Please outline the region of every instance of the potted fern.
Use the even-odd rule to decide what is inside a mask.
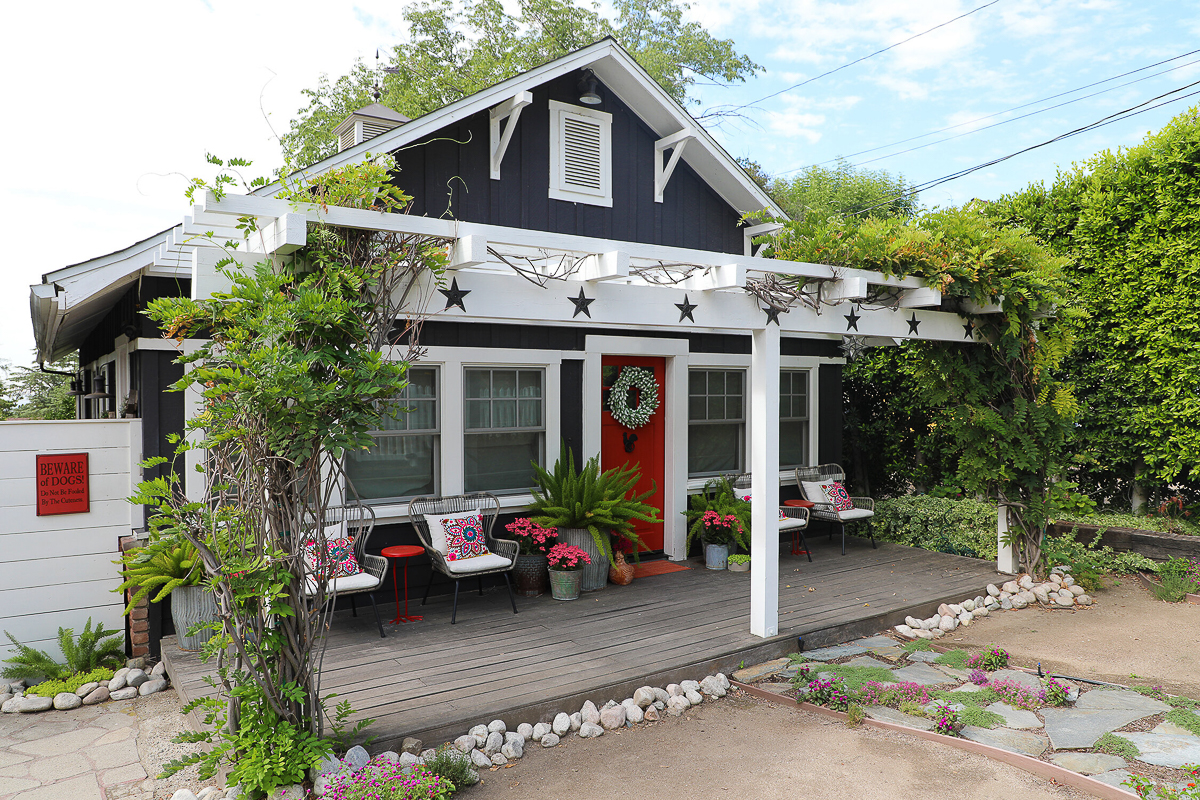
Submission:
[[[654,494],[656,487],[639,494],[634,489],[641,476],[637,466],[625,465],[600,472],[598,456],[591,457],[577,473],[572,452],[564,445],[551,473],[534,463],[535,479],[539,488],[534,490],[530,518],[539,525],[558,528],[558,542],[581,548],[590,556],[590,564],[583,569],[582,591],[591,591],[604,588],[607,582],[609,566],[614,557],[611,538],[616,536],[632,542],[635,561],[645,545],[633,530],[635,521],[659,522],[658,509],[643,501]]]
[[[751,528],[750,504],[738,497],[730,481],[723,477],[709,480],[701,493],[693,495],[689,500],[690,508],[683,512],[690,522],[687,543],[689,551],[696,537],[701,540],[706,560],[706,566],[711,569],[725,569],[728,556],[739,548],[749,552],[750,544],[747,533]]]
[[[124,613],[128,614],[139,601],[156,591],[150,602],[160,602],[170,594],[172,620],[180,649],[187,651],[198,651],[215,634],[214,630],[202,628],[192,635],[188,632],[198,625],[217,621],[217,610],[214,596],[201,584],[205,573],[195,547],[182,537],[168,537],[156,538],[145,546],[124,554],[121,561],[123,582],[116,591],[135,590]]]

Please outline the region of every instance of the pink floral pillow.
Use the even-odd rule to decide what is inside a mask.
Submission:
[[[325,559],[321,559],[320,544],[315,540],[308,540],[304,546],[304,558],[309,567],[316,575],[329,579],[359,575],[362,570],[355,557],[353,541],[350,537],[335,537],[325,540]]]
[[[486,537],[481,516],[477,515],[467,515],[456,518],[442,518],[440,523],[445,532],[447,549],[446,554],[447,561],[458,561],[490,554],[486,544]]]
[[[822,484],[822,489],[834,507],[836,511],[845,511],[853,509],[854,505],[845,488],[838,480],[828,484]]]

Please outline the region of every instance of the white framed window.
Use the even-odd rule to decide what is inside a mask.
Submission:
[[[746,374],[744,370],[713,369],[690,369],[688,377],[688,477],[700,477],[744,472],[746,413],[745,382]]]
[[[779,460],[781,469],[808,466],[810,449],[809,441],[810,403],[809,378],[811,370],[793,370],[783,369],[780,374],[779,429]]]
[[[549,198],[608,207],[612,207],[612,175],[611,114],[600,111],[550,100],[550,177]]]
[[[376,442],[369,450],[347,452],[345,463],[347,476],[360,497],[368,501],[381,501],[438,494],[440,451],[440,401],[438,387],[438,370],[433,367],[410,367],[407,373],[408,384],[401,396],[382,409],[379,429],[370,432]]]
[[[509,367],[466,367],[464,371],[463,440],[463,478],[465,491],[523,492],[535,486],[533,464],[545,465],[546,418],[545,399],[545,369]]]

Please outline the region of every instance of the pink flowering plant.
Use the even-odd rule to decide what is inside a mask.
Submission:
[[[884,705],[896,707],[905,702],[911,702],[920,705],[928,704],[933,699],[927,689],[923,686],[914,682],[903,682],[891,684],[886,686],[876,681],[869,681],[864,686],[860,693],[858,702],[863,705]]]
[[[1046,705],[1059,707],[1068,705],[1069,699],[1068,689],[1067,685],[1052,677],[1043,678],[1043,689],[1040,695]]]
[[[1045,704],[1047,691],[1043,688],[1035,692],[1025,685],[1009,680],[992,680],[986,685],[1002,697],[1008,703],[1021,709],[1033,710]]]
[[[943,735],[952,736],[957,736],[964,726],[959,717],[958,712],[943,702],[937,702],[929,715],[933,722],[935,731]]]
[[[518,518],[504,527],[512,535],[518,543],[521,555],[543,555],[552,546],[557,537],[557,529],[544,527],[526,518]]]
[[[985,671],[981,669],[974,669],[969,675],[968,680],[973,684],[980,686],[985,686],[988,684],[989,680]]]
[[[967,666],[971,668],[980,668],[990,672],[1006,668],[1009,662],[1009,653],[996,645],[990,645],[986,650],[974,654],[967,660]]]
[[[448,800],[456,790],[455,785],[445,778],[426,770],[419,764],[409,769],[397,763],[372,761],[359,772],[346,776],[334,784],[325,797],[329,800]]]
[[[738,517],[734,514],[721,515],[717,511],[707,510],[701,517],[702,532],[701,537],[704,542],[711,544],[723,544],[729,546],[735,546],[745,536],[742,524]]]
[[[553,570],[564,571],[574,571],[581,570],[586,565],[591,565],[591,557],[581,548],[563,543],[552,546],[547,555],[549,568]]]

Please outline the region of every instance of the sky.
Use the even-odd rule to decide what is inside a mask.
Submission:
[[[406,41],[401,2],[375,0],[272,3],[261,0],[189,0],[95,3],[24,3],[8,11],[0,41],[0,92],[6,112],[0,142],[9,155],[0,178],[0,214],[7,245],[0,259],[0,359],[29,365],[33,343],[27,289],[47,272],[109,253],[178,223],[189,208],[183,194],[188,176],[212,176],[204,153],[253,160],[252,174],[266,174],[281,163],[277,138],[304,104],[302,89],[315,86],[321,74],[342,75],[358,57],[373,63],[375,50]],[[736,112],[709,118],[711,130],[733,156],[751,158],[773,174],[794,175],[799,168],[840,158],[922,183],[1019,151],[1200,80],[1200,51],[1200,29],[1200,0],[791,0],[694,0],[686,16],[728,40],[763,68],[741,85],[694,87],[692,113]],[[923,204],[944,206],[1019,190],[1106,149],[1131,146],[1200,100],[1197,94],[1035,150],[922,192]],[[823,77],[818,76],[890,46],[889,50]],[[1164,99],[1200,91],[1199,84]]]

